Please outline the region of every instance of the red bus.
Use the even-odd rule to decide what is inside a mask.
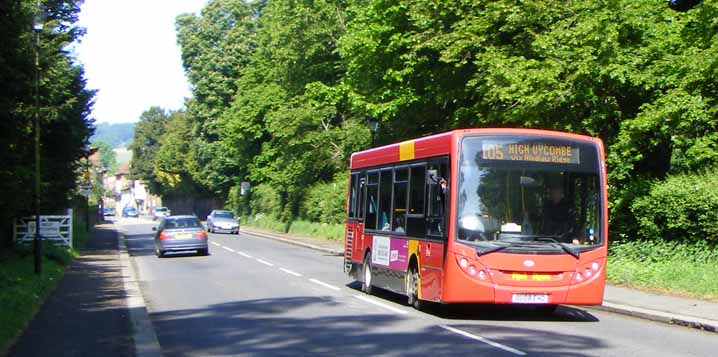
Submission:
[[[527,129],[463,129],[416,139],[354,153],[351,157],[344,259],[344,271],[362,283],[362,289],[369,294],[376,287],[407,295],[409,304],[420,309],[422,302],[461,303],[534,304],[550,309],[559,304],[593,305],[602,304],[605,281],[608,234],[608,218],[604,145],[598,138],[552,131]]]

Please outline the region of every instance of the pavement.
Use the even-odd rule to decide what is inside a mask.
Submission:
[[[604,303],[600,306],[580,306],[580,308],[595,309],[665,323],[685,326],[711,332],[718,333],[718,302],[687,298],[660,294],[620,286],[607,285],[604,294]],[[242,233],[302,246],[336,255],[343,256],[343,242],[334,241],[292,234],[283,234],[254,228],[242,227]]]
[[[112,224],[103,224],[95,227],[91,232],[91,238],[81,256],[71,263],[58,287],[45,302],[24,332],[6,354],[12,357],[55,355],[53,356],[135,356],[131,330],[130,312],[126,303],[127,296],[118,249],[118,235]]]
[[[24,332],[10,349],[7,356],[46,356],[50,350],[56,356],[160,356],[159,346],[128,258],[126,248],[113,224],[107,223],[96,226],[92,231],[92,237],[82,255],[71,264],[58,287],[48,299]],[[605,290],[603,306],[579,308],[596,309],[666,323],[680,325],[718,333],[718,303],[714,302],[659,294],[621,287],[608,285]],[[342,256],[344,243],[299,235],[270,232],[253,228],[242,227],[242,233],[306,247],[327,253]]]

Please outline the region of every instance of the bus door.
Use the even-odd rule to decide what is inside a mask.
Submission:
[[[443,269],[447,236],[447,221],[449,205],[449,188],[450,183],[448,157],[428,162],[426,173],[426,191],[427,195],[426,206],[426,229],[425,238],[420,241],[419,245],[420,263],[421,299],[425,300],[436,301],[440,300],[443,283]]]

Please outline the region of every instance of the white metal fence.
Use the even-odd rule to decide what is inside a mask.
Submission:
[[[65,246],[71,248],[73,235],[72,224],[72,210],[68,210],[68,215],[54,215],[40,216],[40,238],[45,241],[50,241],[56,244]],[[34,240],[36,229],[36,221],[35,216],[18,218],[14,225],[14,237],[17,242],[30,242]]]

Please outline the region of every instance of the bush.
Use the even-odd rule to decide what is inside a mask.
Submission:
[[[335,175],[333,182],[323,183],[317,183],[307,190],[302,206],[301,215],[310,221],[324,223],[334,224],[343,223],[346,218],[346,199],[348,184],[348,176],[345,172]]]
[[[262,213],[267,214],[273,217],[278,217],[282,210],[281,199],[279,193],[274,188],[267,184],[261,184],[252,188],[251,210],[255,213]]]
[[[668,241],[691,242],[706,241],[713,245],[718,245],[718,179],[718,170],[714,169],[702,174],[672,176],[652,186],[648,195],[636,199],[630,208],[638,223],[638,234],[640,239],[646,240],[663,239]]]

